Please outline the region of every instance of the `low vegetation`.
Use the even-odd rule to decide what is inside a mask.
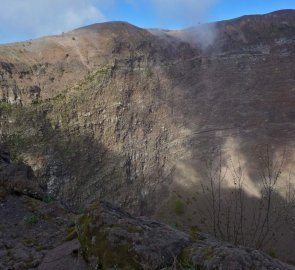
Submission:
[[[177,198],[175,202],[174,208],[174,212],[178,215],[183,215],[185,211],[185,205],[183,201],[179,198]]]
[[[34,214],[29,214],[31,215],[28,215],[24,217],[24,222],[29,225],[33,225],[38,223],[39,219],[39,218],[38,216]]]

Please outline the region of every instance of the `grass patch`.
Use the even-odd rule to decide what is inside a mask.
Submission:
[[[49,203],[53,202],[54,200],[50,195],[46,195],[46,196],[42,198],[42,201],[48,204]]]
[[[176,199],[174,206],[174,212],[178,215],[183,215],[185,211],[185,205],[183,201],[182,200],[178,198],[179,199]]]
[[[197,226],[191,226],[190,229],[189,233],[191,237],[192,240],[194,241],[198,240],[199,236],[200,230]]]
[[[276,253],[274,249],[272,248],[270,248],[267,253],[267,254],[273,258],[276,258]]]
[[[11,159],[20,163],[23,161],[18,159],[21,152],[21,149],[25,148],[28,144],[25,138],[18,134],[14,134],[8,135],[4,134],[2,137],[2,144],[8,148],[10,152]]]
[[[178,268],[176,269],[190,270],[194,270],[196,269],[193,264],[191,257],[191,249],[192,248],[188,247],[182,250],[177,259],[178,263]]]
[[[71,227],[67,229],[67,234],[66,241],[70,241],[76,238],[77,238],[77,232],[75,226]]]
[[[138,261],[137,255],[133,249],[132,243],[117,244],[113,243],[107,239],[106,234],[103,228],[92,226],[95,224],[95,220],[92,220],[93,217],[88,214],[83,216],[79,219],[78,232],[78,238],[81,244],[84,256],[86,260],[96,258],[98,259],[102,270],[113,269],[131,270],[140,269]]]
[[[4,101],[0,101],[0,110],[10,111],[11,109],[15,107],[16,106],[12,104]]]
[[[214,255],[214,251],[213,247],[209,246],[206,250],[204,256],[203,254],[203,258],[206,262],[206,260],[210,260]]]
[[[25,216],[24,219],[23,219],[26,224],[31,225],[37,224],[39,220],[38,216],[34,214],[32,214]]]

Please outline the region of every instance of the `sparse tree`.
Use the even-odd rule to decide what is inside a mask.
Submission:
[[[263,248],[270,244],[275,238],[276,232],[280,226],[287,221],[291,221],[293,216],[291,212],[295,203],[295,192],[290,180],[286,183],[285,198],[282,198],[278,191],[279,184],[286,159],[286,149],[283,150],[281,154],[276,156],[272,153],[269,145],[259,147],[258,166],[257,171],[259,176],[257,184],[261,187],[259,198],[252,198],[246,195],[246,185],[244,178],[243,170],[238,157],[238,162],[235,164],[231,158],[225,159],[220,148],[216,148],[203,159],[205,171],[201,182],[203,203],[198,203],[199,207],[198,212],[202,217],[203,224],[216,237],[237,244],[252,246],[256,248]],[[224,187],[224,183],[231,183],[232,188],[229,189]]]

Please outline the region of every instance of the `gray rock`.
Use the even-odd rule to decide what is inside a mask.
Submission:
[[[295,268],[285,264],[267,255],[260,251],[233,245],[219,241],[206,234],[198,233],[192,239],[188,234],[174,229],[169,226],[144,218],[136,218],[124,211],[105,202],[90,205],[87,213],[81,217],[77,225],[78,237],[81,243],[81,248],[85,257],[89,263],[90,269],[97,269],[101,267],[105,269],[144,269],[153,270],[165,268],[166,269],[182,269],[195,269],[220,270],[294,270]]]
[[[220,270],[224,269],[229,270],[243,270],[247,269],[256,270],[290,270],[295,269],[295,267],[290,266],[283,263],[267,255],[260,251],[247,248],[239,246],[234,246],[224,242],[218,241],[214,239],[208,235],[204,234],[200,234],[199,237],[203,240],[198,240],[192,245],[191,252],[192,264],[196,267],[200,267],[207,270]]]
[[[82,258],[79,252],[80,245],[78,240],[76,239],[69,242],[67,242],[60,246],[48,252],[41,264],[38,268],[40,270],[69,270],[67,269],[76,270],[82,270],[87,269],[87,266],[85,262]]]
[[[4,189],[6,192],[27,195],[36,198],[40,199],[44,195],[41,189],[38,185],[31,167],[27,166],[23,164],[17,164],[11,161],[10,157],[7,151],[0,144],[0,189]]]
[[[87,215],[82,216],[78,225],[78,236],[82,246],[82,249],[92,268],[95,269],[100,265],[111,269],[117,267],[119,269],[158,269],[172,264],[183,248],[189,244],[189,236],[166,225],[143,218],[135,218],[126,212],[107,203],[102,203],[91,206]]]

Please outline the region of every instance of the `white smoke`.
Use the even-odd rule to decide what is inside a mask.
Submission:
[[[202,49],[206,49],[211,45],[213,45],[216,39],[217,35],[217,30],[214,23],[209,23],[211,24],[205,24],[199,25],[194,27],[188,31],[187,36],[189,36],[190,42],[191,40],[192,45],[197,45],[201,47]]]
[[[102,5],[108,1],[96,0],[8,0],[0,0],[1,9],[0,10],[0,35],[3,37],[11,35],[12,32],[14,36],[20,37],[26,35],[26,36],[35,37],[42,35],[57,34],[90,23],[104,21],[105,18],[101,10],[97,8],[98,5]]]
[[[208,14],[210,10],[219,0],[150,0],[152,4],[163,23],[168,24],[172,24],[189,25],[194,25],[207,19]]]
[[[173,23],[177,23],[184,27],[189,25],[194,27],[188,31],[182,32],[180,38],[185,41],[190,42],[191,44],[200,46],[203,49],[207,49],[206,48],[214,43],[216,36],[216,30],[214,24],[201,24],[207,20],[211,9],[214,5],[218,3],[218,0],[151,0],[159,15],[163,21],[170,24]]]
[[[205,49],[214,43],[216,36],[216,31],[214,23],[208,24],[202,24],[208,21],[211,9],[221,0],[124,0],[128,3],[134,6],[143,5],[147,5],[156,15],[160,28],[181,28],[192,27],[188,31],[174,32],[170,32],[171,35],[176,36],[184,41],[190,42],[194,45],[198,45],[202,48]],[[160,34],[160,32],[154,31],[152,32],[155,33]]]

